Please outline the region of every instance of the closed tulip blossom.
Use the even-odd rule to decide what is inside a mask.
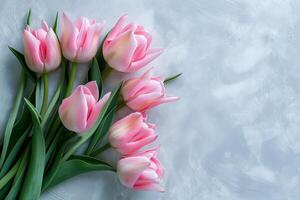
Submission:
[[[128,15],[123,15],[119,20],[112,30],[108,34],[103,44],[103,55],[105,60],[109,66],[118,71],[123,72],[133,72],[138,70],[148,64],[162,53],[162,48],[150,48],[151,43],[152,39],[150,34],[144,30],[144,26],[133,23],[126,25],[125,22]]]
[[[37,29],[33,29],[29,26],[26,27],[23,33],[23,38],[24,50],[25,60],[28,66],[32,71],[40,73],[45,73],[56,69],[60,65],[61,59],[61,53],[59,43],[55,33],[51,28],[49,28],[46,22],[42,20],[41,28]]]
[[[122,89],[122,94],[127,106],[133,110],[143,112],[163,103],[175,101],[179,98],[177,97],[167,97],[165,93],[164,82],[163,78],[158,76],[156,77],[152,77],[152,73],[153,69],[152,68],[139,77],[130,79],[124,82]]]
[[[146,190],[165,191],[159,184],[163,176],[163,168],[161,164],[157,158],[157,153],[158,147],[153,148],[136,154],[121,158],[118,162],[117,167],[117,173],[122,184],[129,188],[136,190]]]
[[[74,62],[87,62],[91,60],[96,54],[99,44],[100,40],[101,32],[106,22],[97,23],[95,20],[91,20],[85,17],[80,17],[73,23],[69,17],[63,12],[62,23],[62,31],[61,44],[63,55],[68,59]]]
[[[150,123],[145,123],[145,119],[141,113],[135,112],[118,121],[114,123],[109,132],[109,139],[111,146],[117,149],[120,153],[124,155],[133,153],[145,146],[153,142],[158,137],[155,134],[155,125]]]
[[[98,101],[99,93],[97,85],[95,81],[91,81],[85,85],[81,85],[77,87],[73,93],[68,97],[63,100],[59,108],[59,115],[62,122],[65,127],[70,130],[78,133],[82,133],[87,131],[92,128],[98,117],[102,109],[109,97],[110,93],[106,94],[102,99]]]

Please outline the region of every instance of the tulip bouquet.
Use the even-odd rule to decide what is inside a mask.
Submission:
[[[176,78],[181,74],[165,79],[159,76],[152,76],[153,68],[148,69],[145,73],[140,76],[135,75],[127,80],[118,80],[118,87],[110,93],[102,94],[106,76],[112,70],[127,73],[133,73],[144,67],[162,53],[162,49],[151,47],[151,35],[140,25],[133,23],[126,24],[126,15],[121,17],[114,27],[102,38],[101,33],[105,23],[83,17],[79,18],[74,22],[63,12],[61,19],[61,37],[58,36],[58,13],[51,28],[44,20],[39,29],[34,29],[30,24],[32,11],[28,11],[27,24],[23,32],[24,54],[14,48],[9,47],[20,63],[21,69],[19,86],[13,107],[8,119],[1,143],[0,172],[0,199],[6,199],[37,200],[42,192],[72,177],[86,172],[107,170],[117,174],[122,184],[129,188],[136,190],[149,190],[164,191],[159,182],[163,176],[163,168],[157,157],[159,147],[152,145],[158,137],[155,130],[155,125],[147,121],[147,116],[150,109],[163,103],[177,101],[178,97],[170,97],[165,94],[164,84]],[[115,163],[109,163],[98,158],[109,147],[120,153],[119,160]],[[88,73],[81,85],[75,86],[78,63],[86,63],[89,68]],[[52,95],[48,95],[48,73],[60,72],[60,79],[57,84],[57,88]],[[120,119],[115,119],[117,111],[127,106],[128,115]]]

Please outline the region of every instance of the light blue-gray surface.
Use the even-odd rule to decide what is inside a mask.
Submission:
[[[144,24],[154,35],[154,45],[165,47],[165,53],[150,65],[157,68],[156,74],[170,75],[183,71],[184,77],[167,87],[168,93],[180,96],[181,100],[176,103],[162,106],[150,112],[150,121],[157,124],[160,137],[158,142],[161,146],[160,158],[166,169],[166,176],[163,184],[166,189],[166,193],[144,192],[133,192],[120,185],[116,176],[110,173],[91,173],[74,178],[46,193],[41,199],[46,200],[54,199],[77,200],[131,200],[135,199],[152,200],[222,200],[252,199],[259,200],[300,200],[300,39],[300,2],[295,0],[169,0],[165,1],[117,0],[102,1],[90,0],[65,0],[39,1],[1,0],[0,9],[0,86],[0,129],[4,127],[5,121],[12,105],[18,81],[18,63],[8,51],[7,44],[21,49],[21,32],[26,12],[31,7],[33,11],[34,24],[38,25],[40,19],[44,18],[48,21],[52,21],[56,11],[68,11],[73,18],[80,15],[107,20],[106,31],[112,26],[121,14],[128,13],[131,20]]]

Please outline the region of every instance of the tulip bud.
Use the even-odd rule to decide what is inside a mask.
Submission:
[[[51,28],[49,28],[45,21],[42,21],[42,28],[35,30],[28,26],[25,29],[23,33],[23,38],[24,50],[25,60],[28,66],[31,70],[35,72],[42,73],[48,72],[56,69],[60,65],[61,59],[61,53],[59,43],[55,33]]]
[[[96,54],[99,46],[101,32],[105,24],[105,22],[98,23],[94,20],[89,19],[82,16],[73,23],[67,15],[63,12],[62,23],[62,32],[61,43],[63,55],[68,59],[74,62],[87,62],[91,60]]]
[[[165,191],[159,184],[163,176],[163,168],[161,164],[157,158],[157,153],[158,147],[151,149],[136,154],[121,158],[118,162],[117,167],[117,173],[122,184],[129,188],[136,190],[146,190]]]
[[[133,110],[143,112],[155,106],[165,103],[175,101],[179,98],[177,97],[166,97],[164,85],[162,77],[152,77],[152,68],[149,70],[140,77],[130,79],[124,82],[122,89],[122,93],[124,100],[129,108]]]
[[[103,54],[104,58],[108,65],[118,71],[123,72],[133,72],[138,70],[148,64],[162,53],[162,49],[158,48],[154,49],[150,49],[151,39],[152,41],[151,35],[145,31],[143,26],[137,24],[131,23],[125,26],[125,21],[128,15],[123,15],[119,20],[112,30],[108,34],[103,44]]]
[[[63,100],[59,108],[59,115],[62,122],[65,127],[70,130],[78,133],[82,133],[87,131],[92,128],[98,117],[102,109],[109,97],[110,93],[106,94],[102,99],[98,101],[99,93],[97,85],[95,81],[91,81],[85,85],[81,85],[77,87],[73,93],[68,97]]]
[[[158,136],[154,134],[155,128],[155,124],[145,123],[145,119],[141,113],[137,112],[131,114],[120,120],[114,123],[109,132],[109,139],[111,146],[117,149],[120,153],[124,155],[131,154],[135,152],[145,146],[152,143]]]

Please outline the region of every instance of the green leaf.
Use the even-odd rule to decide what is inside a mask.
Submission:
[[[67,140],[66,142],[62,143],[64,144],[58,147],[59,148],[58,153],[57,153],[52,165],[51,166],[49,170],[47,169],[46,175],[43,181],[42,190],[43,191],[45,191],[51,183],[60,167],[63,161],[62,161],[66,146],[67,146],[68,142]]]
[[[29,9],[27,17],[26,24],[29,25],[31,24],[31,9]]]
[[[9,191],[12,185],[13,180],[12,182],[12,180],[1,189],[0,190],[0,199],[4,199],[7,195],[7,194]]]
[[[101,98],[102,90],[102,83],[101,72],[99,67],[98,62],[96,58],[93,58],[92,63],[92,65],[90,69],[89,68],[88,76],[88,80],[91,81],[96,81],[98,86],[99,91],[99,95]]]
[[[11,137],[8,149],[8,151],[9,153],[14,146],[19,139],[32,124],[32,121],[30,116],[30,112],[23,102],[23,107],[22,111],[18,120],[14,125]],[[33,86],[33,88],[28,95],[31,102],[34,102],[35,86]]]
[[[22,156],[20,164],[18,168],[18,170],[16,174],[11,188],[8,194],[5,199],[6,200],[13,200],[17,199],[17,197],[21,188],[23,181],[27,166],[28,162],[29,151],[29,147],[28,149],[27,147],[23,155]]]
[[[51,187],[60,183],[68,179],[80,174],[89,172],[94,171],[104,171],[102,170],[111,171],[115,171],[115,169],[110,165],[105,162],[99,160],[92,157],[86,156],[72,156],[69,160],[65,162],[60,166],[56,175],[51,184],[51,185],[48,186]]]
[[[0,190],[5,187],[5,185],[9,183],[15,175],[17,172],[20,162],[20,160],[18,160],[14,166],[5,174],[5,176],[0,179]]]
[[[48,163],[48,162],[53,155],[53,151],[54,153],[59,147],[58,142],[60,142],[60,136],[62,136],[63,132],[64,131],[65,131],[63,127],[61,127],[56,133],[55,137],[54,137],[49,146],[49,148],[47,148],[46,155],[46,163]]]
[[[114,117],[115,109],[112,109],[106,116],[99,126],[94,134],[91,139],[90,142],[88,149],[86,153],[87,155],[91,155],[97,146],[97,145],[101,143],[104,137],[108,132],[110,128]]]
[[[97,58],[98,58],[97,62],[98,61],[100,71],[103,72],[106,67],[107,67],[106,62],[103,55],[103,45],[105,40],[109,33],[109,31],[105,36],[100,45],[97,52],[96,57]]]
[[[90,155],[90,156],[95,157],[104,151],[110,148],[111,148],[111,147],[110,143],[107,143],[105,144],[92,152]]]
[[[57,35],[57,31],[58,19],[58,13],[57,11],[54,23],[52,27],[54,32],[55,32],[56,36]]]
[[[3,148],[2,149],[0,161],[0,166],[1,168],[6,158],[7,151],[9,144],[13,128],[15,121],[17,117],[18,112],[21,102],[23,95],[25,84],[26,79],[25,74],[23,69],[21,72],[20,79],[20,83],[19,87],[15,101],[14,105],[9,117],[4,134]]]
[[[35,73],[30,70],[27,65],[25,59],[24,55],[17,50],[12,47],[8,46],[10,47],[8,47],[18,60],[24,70],[29,78],[35,83],[36,81],[36,77]]]
[[[167,83],[176,79],[182,75],[182,73],[180,73],[171,77],[166,78],[164,81],[164,83]]]
[[[31,113],[32,121],[33,119],[32,139],[31,152],[29,164],[26,177],[25,178],[24,182],[20,195],[20,199],[33,200],[37,200],[40,196],[43,178],[44,169],[45,165],[45,144],[44,137],[41,126],[39,116],[34,106],[26,99],[25,98],[25,103],[28,107]]]
[[[7,158],[4,163],[3,167],[1,169],[0,173],[0,177],[1,179],[10,168],[14,162],[18,154],[22,148],[23,145],[25,140],[29,134],[31,129],[29,127],[26,132],[23,133],[23,134],[12,148],[7,157]]]

